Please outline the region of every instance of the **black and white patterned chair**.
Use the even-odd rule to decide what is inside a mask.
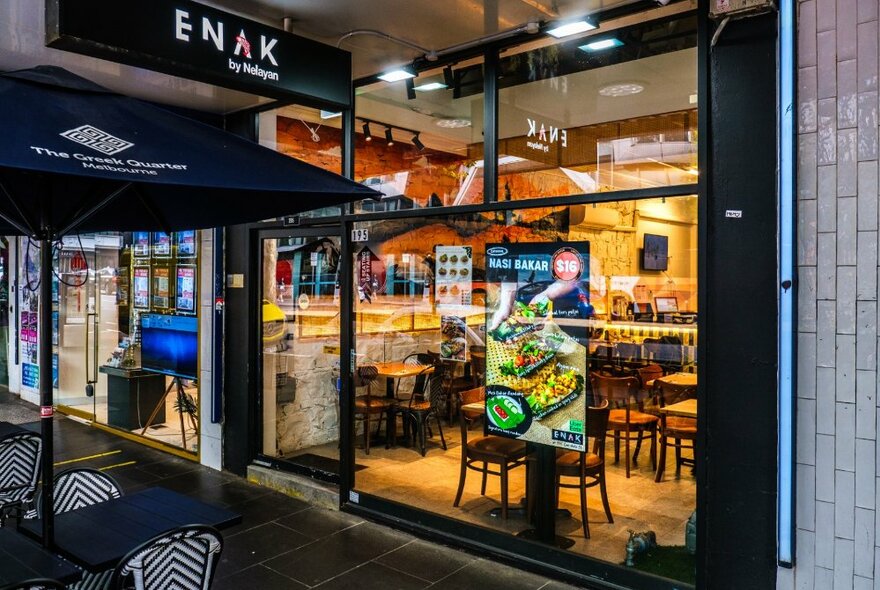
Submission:
[[[59,581],[47,578],[41,578],[37,579],[32,579],[4,586],[0,590],[65,590],[65,585]]]
[[[187,525],[153,538],[131,552],[118,564],[111,578],[109,588],[118,590],[133,588],[137,590],[209,590],[222,548],[222,537],[218,531],[212,527],[204,525]]]
[[[54,478],[54,494],[53,498],[54,514],[60,514],[123,496],[123,492],[118,483],[110,476],[95,469],[80,468],[67,470],[57,474]],[[40,493],[38,493],[35,501],[36,507],[25,515],[25,518],[37,518],[41,517],[42,506],[40,500]]]
[[[0,439],[0,528],[4,524],[7,517],[12,514],[19,516],[21,512],[30,506],[33,501],[40,470],[42,450],[42,443],[40,437],[33,433],[23,433],[8,436]]]

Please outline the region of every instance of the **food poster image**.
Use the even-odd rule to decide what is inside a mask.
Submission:
[[[468,246],[446,246],[436,245],[435,250],[435,299],[438,309],[462,307],[471,305],[472,297],[473,263],[472,248]]]
[[[153,276],[152,280],[153,286],[152,305],[156,308],[168,308],[170,304],[170,269],[166,267],[157,267],[153,269]]]
[[[177,310],[186,313],[193,313],[195,310],[195,266],[184,266],[182,265],[177,267],[177,283],[176,304]]]
[[[195,230],[184,231],[176,232],[177,248],[177,256],[183,258],[194,257],[196,254],[196,234]]]
[[[134,308],[149,309],[150,303],[150,271],[149,267],[134,267],[133,272]]]
[[[442,359],[458,362],[466,362],[467,358],[466,324],[464,317],[458,316],[447,316],[445,315],[441,317],[441,332],[440,355]]]
[[[579,451],[585,451],[587,356],[586,332],[582,322],[593,315],[589,300],[589,242],[486,244],[487,318],[486,427],[487,433]]]
[[[133,232],[132,239],[133,241],[132,250],[134,258],[148,258],[150,255],[150,232]]]
[[[154,232],[152,235],[153,256],[159,258],[169,258],[171,255],[171,237],[169,234],[162,232]]]

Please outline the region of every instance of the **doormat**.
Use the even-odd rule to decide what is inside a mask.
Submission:
[[[302,466],[308,468],[328,473],[339,474],[341,465],[339,460],[326,457],[311,453],[301,454],[287,459],[291,462]],[[355,471],[359,471],[367,468],[366,466],[355,464]]]

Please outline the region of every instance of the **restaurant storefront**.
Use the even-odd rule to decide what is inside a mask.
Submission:
[[[736,263],[738,248],[767,247],[766,221],[718,242],[712,191],[752,183],[750,197],[727,198],[721,215],[759,201],[773,216],[772,171],[752,164],[752,178],[715,173],[708,154],[724,152],[725,144],[708,141],[709,111],[705,22],[684,4],[607,19],[598,31],[562,38],[526,38],[419,65],[416,78],[390,82],[374,77],[356,81],[354,112],[293,105],[261,112],[246,128],[255,140],[297,158],[348,175],[383,192],[384,199],[357,203],[349,212],[332,210],[230,230],[227,237],[228,292],[227,338],[250,342],[249,368],[226,366],[227,391],[247,391],[247,398],[227,397],[227,432],[249,443],[225,446],[225,464],[258,479],[277,470],[330,483],[344,509],[519,564],[603,587],[703,587],[709,572],[725,571],[723,536],[748,534],[722,505],[775,490],[775,460],[735,459],[736,446],[775,441],[775,375],[758,369],[732,373],[728,362],[747,344],[770,363],[775,356],[775,298],[749,282],[767,274],[764,262]],[[747,527],[756,538],[740,555],[758,554],[775,569],[773,502],[751,502],[751,513],[771,516]],[[771,412],[736,430],[725,416],[737,398],[755,411]],[[743,580],[765,577],[770,566],[736,574]],[[758,482],[740,479],[745,463],[758,475]],[[731,98],[727,106],[750,118],[742,103]],[[719,307],[737,292],[747,302]],[[773,125],[759,137],[773,146]],[[774,78],[775,70],[759,70],[753,76]],[[640,556],[639,542],[658,546]],[[712,344],[710,329],[727,336]]]

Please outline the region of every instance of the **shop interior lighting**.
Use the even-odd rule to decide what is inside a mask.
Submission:
[[[385,137],[387,142],[387,144],[389,147],[394,145],[394,141],[391,127],[386,127],[385,133]]]
[[[363,132],[365,141],[369,142],[372,141],[372,136],[369,122],[365,122],[363,126]]]
[[[586,19],[575,21],[557,25],[547,30],[546,33],[556,38],[561,38],[593,30],[597,28],[597,24],[596,23]]]
[[[579,49],[588,52],[595,52],[622,46],[624,43],[616,38],[609,38],[597,41],[596,41],[579,46]]]
[[[447,84],[440,82],[429,82],[418,86],[414,86],[414,90],[421,92],[439,90],[448,88]]]
[[[643,92],[645,88],[643,84],[635,82],[623,82],[606,85],[601,88],[598,91],[601,96],[615,98],[634,95]]]
[[[398,69],[389,71],[378,76],[379,79],[388,82],[395,82],[415,77],[415,74],[409,71],[402,69]]]
[[[331,119],[342,116],[342,112],[335,112],[331,111],[321,110],[320,113],[320,118],[323,120]]]
[[[412,144],[416,147],[418,151],[423,151],[425,148],[425,146],[420,139],[418,133],[417,133],[413,135],[412,140]]]

